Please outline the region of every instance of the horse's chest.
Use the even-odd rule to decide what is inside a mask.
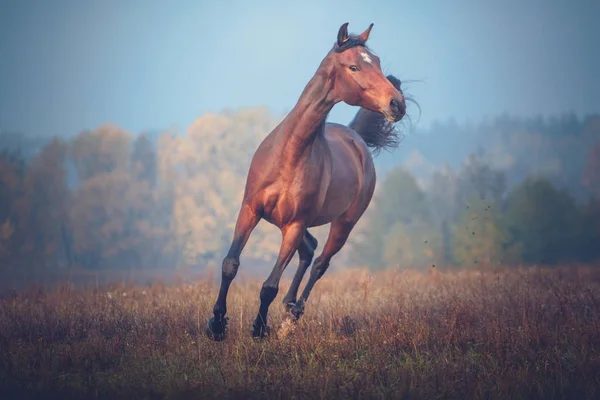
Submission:
[[[264,191],[263,206],[263,218],[278,226],[282,226],[292,222],[305,219],[310,220],[319,210],[324,200],[328,186],[323,184],[323,176],[317,176],[313,177],[305,175],[297,174],[274,184],[269,187]]]

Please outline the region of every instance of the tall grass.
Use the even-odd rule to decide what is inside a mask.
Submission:
[[[269,315],[272,334],[270,340],[256,341],[250,337],[251,322],[257,311],[261,281],[250,279],[234,280],[228,301],[229,329],[226,342],[217,343],[207,340],[204,331],[218,289],[211,278],[191,284],[136,286],[124,285],[77,291],[67,286],[50,291],[34,289],[5,296],[0,302],[0,398],[248,398],[344,399],[387,398],[565,398],[574,399],[599,398],[600,378],[600,269],[568,268],[557,269],[531,268],[488,272],[409,272],[389,271],[371,274],[366,270],[346,270],[325,275],[316,286],[307,305],[306,313],[297,325],[286,324],[281,299],[290,282],[284,282]]]

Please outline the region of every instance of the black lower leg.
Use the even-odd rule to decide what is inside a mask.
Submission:
[[[218,297],[214,306],[213,311],[214,316],[209,321],[207,332],[208,336],[218,341],[223,340],[225,335],[225,331],[227,323],[227,319],[225,317],[227,311],[226,300],[229,288],[232,281],[237,273],[239,266],[239,260],[236,258],[225,258],[223,261],[221,285],[219,291]]]
[[[304,312],[305,304],[316,282],[321,278],[328,268],[332,257],[339,252],[345,243],[354,225],[354,222],[347,222],[343,220],[337,220],[332,223],[330,232],[322,253],[314,262],[311,271],[309,279],[304,289],[300,298],[292,308],[291,306],[290,312],[297,320]]]
[[[331,260],[325,258],[321,256],[315,262],[311,271],[310,277],[302,293],[302,299],[307,300],[317,280],[321,278],[329,267],[329,261]]]
[[[234,235],[234,239],[232,242],[227,255],[224,259],[222,265],[222,272],[221,283],[218,296],[213,309],[214,316],[210,318],[206,332],[209,337],[215,340],[219,341],[224,339],[227,321],[225,316],[227,311],[226,300],[230,285],[237,273],[240,264],[239,259],[241,253],[252,231],[258,223],[260,218],[251,208],[246,205],[242,205],[236,224]]]
[[[279,282],[284,270],[290,261],[293,255],[298,248],[303,237],[304,227],[298,224],[286,227],[283,231],[283,238],[278,258],[271,273],[263,285],[260,294],[260,308],[253,325],[253,329],[252,333],[254,337],[261,337],[268,336],[269,330],[267,323],[267,317],[269,306],[275,298],[278,292]]]
[[[262,288],[260,294],[260,305],[258,314],[253,324],[253,328],[252,335],[255,337],[262,337],[269,336],[270,330],[267,324],[267,317],[268,309],[270,305],[277,295],[278,291],[278,287],[276,286],[268,285],[265,283]]]
[[[288,311],[289,311],[296,301],[299,288],[305,273],[312,261],[314,254],[314,252],[318,244],[317,240],[306,230],[302,241],[298,249],[299,260],[299,264],[287,293],[283,299],[283,303]]]
[[[305,287],[300,298],[289,310],[295,320],[299,319],[304,312],[305,304],[317,280],[321,278],[327,269],[329,265],[329,259],[327,259],[320,255],[315,261],[311,270],[311,274]]]

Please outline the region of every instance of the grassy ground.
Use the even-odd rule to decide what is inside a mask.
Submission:
[[[73,290],[66,287],[47,292],[37,289],[5,295],[0,302],[0,398],[250,398],[344,399],[387,398],[563,398],[576,399],[600,397],[600,269],[550,269],[486,272],[383,272],[370,275],[363,269],[328,274],[317,284],[301,321],[296,326],[286,325],[281,299],[290,282],[284,282],[270,314],[271,339],[257,342],[250,338],[251,322],[257,310],[260,280],[238,280],[232,285],[228,304],[230,320],[228,339],[220,343],[210,342],[203,333],[218,289],[209,278],[193,284],[138,286],[118,286],[89,290]]]

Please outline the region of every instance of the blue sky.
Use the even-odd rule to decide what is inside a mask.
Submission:
[[[0,0],[0,130],[17,131],[32,135],[72,135],[110,121],[134,133],[147,129],[175,128],[182,131],[199,115],[235,107],[268,106],[275,114],[289,110],[335,40],[339,25],[349,21],[349,31],[360,33],[373,21],[374,25],[369,44],[380,57],[384,71],[406,80],[421,80],[408,88],[424,109],[418,126],[426,126],[436,120],[476,121],[505,112],[523,116],[574,111],[579,115],[600,111],[600,0],[410,1],[308,1],[217,1],[179,0],[168,6],[166,1],[140,0],[43,0]],[[329,120],[347,123],[356,110],[340,104],[333,111]]]

